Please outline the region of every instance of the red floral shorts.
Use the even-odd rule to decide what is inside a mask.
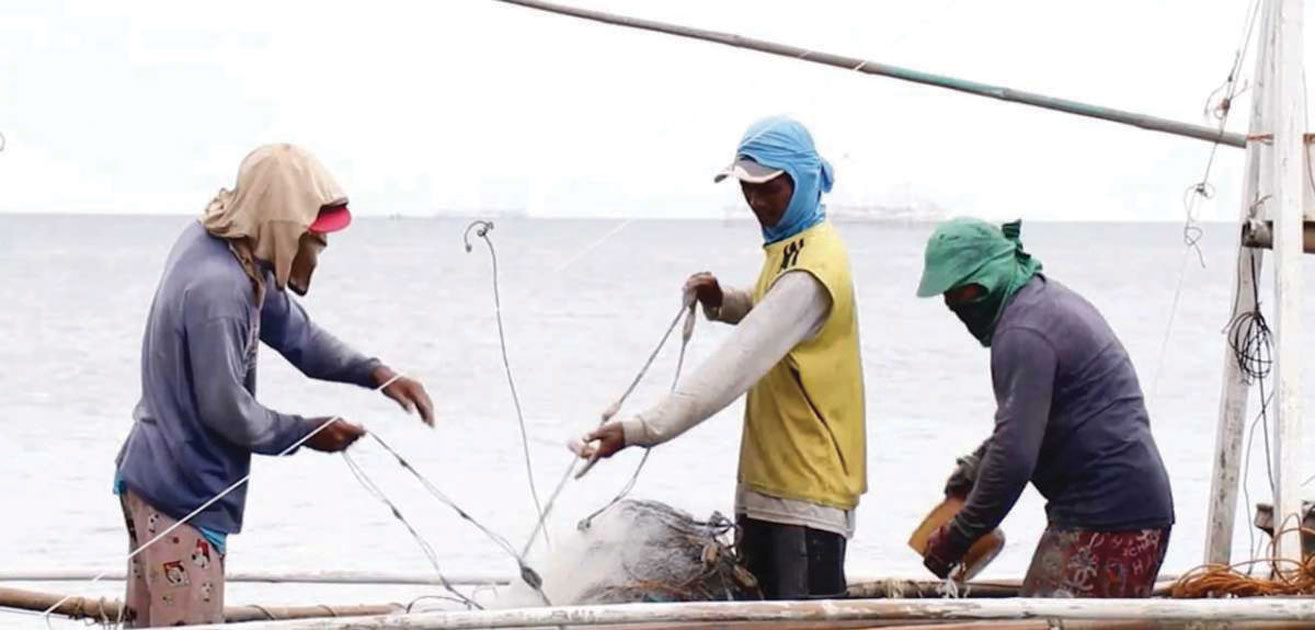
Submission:
[[[1107,532],[1080,530],[1061,530],[1048,528],[1041,537],[1022,587],[1022,595],[1028,597],[1121,598],[1149,597],[1152,593],[1168,544],[1170,528]]]

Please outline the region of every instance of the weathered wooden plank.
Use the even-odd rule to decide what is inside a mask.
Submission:
[[[847,592],[849,597],[857,599],[892,598],[941,598],[945,581],[923,580],[887,579],[855,583],[851,583]],[[958,586],[961,597],[986,598],[1018,597],[1021,590],[1021,580],[1000,580],[998,581],[973,581]]]
[[[1302,417],[1301,376],[1303,369],[1302,268],[1305,174],[1304,126],[1306,117],[1304,93],[1302,4],[1300,0],[1268,0],[1277,7],[1273,17],[1274,57],[1271,61],[1275,79],[1270,89],[1275,163],[1273,178],[1273,217],[1275,224],[1276,305],[1276,380],[1275,397],[1277,412],[1273,438],[1276,465],[1275,478],[1277,486],[1274,509],[1277,524],[1276,556],[1295,564],[1278,566],[1282,570],[1290,570],[1300,565],[1301,551],[1298,527],[1300,523],[1300,453],[1302,446]]]
[[[226,583],[254,583],[420,585],[442,585],[442,581],[432,573],[323,570],[319,571],[228,571],[225,577]],[[871,576],[855,576],[849,581],[851,597],[885,597],[887,592],[906,593],[906,597],[922,597],[934,595],[938,587],[942,585],[941,581]],[[73,570],[52,570],[0,571],[0,582],[45,582],[88,581],[103,574],[102,581],[124,581],[126,572],[89,569]],[[972,581],[962,587],[972,592],[973,596],[992,597],[1017,595],[1021,579]],[[511,583],[513,577],[505,575],[453,574],[447,578],[448,583],[460,586],[499,586]]]
[[[999,620],[966,622],[944,621],[933,622],[919,621],[885,621],[875,625],[870,622],[799,622],[791,621],[777,622],[685,623],[656,623],[590,626],[590,630],[878,630],[882,629],[911,630],[1315,630],[1315,622],[1229,622],[1105,620],[1090,621],[1071,620],[1055,623],[1050,620],[1034,619],[1030,620]]]
[[[986,600],[845,600],[762,602],[658,603],[428,613],[357,618],[258,623],[239,627],[245,630],[296,630],[312,628],[330,630],[374,630],[398,628],[440,630],[461,630],[479,628],[531,628],[538,627],[692,623],[803,622],[867,622],[874,626],[896,621],[1047,619],[1105,621],[1223,621],[1233,623],[1250,621],[1315,622],[1315,599],[1282,598],[1211,600],[1116,599],[1099,600],[1021,599]],[[197,626],[198,630],[238,630],[221,626]]]
[[[0,607],[42,612],[59,603],[51,614],[71,618],[115,621],[119,618],[121,602],[116,599],[74,597],[65,599],[63,595],[0,587]],[[394,604],[370,605],[353,604],[349,605],[277,606],[229,606],[223,611],[227,622],[247,622],[261,620],[280,620],[359,616],[378,616],[401,612],[401,607]]]
[[[1239,341],[1230,337],[1224,347],[1224,370],[1205,540],[1204,563],[1229,565],[1237,511],[1237,499],[1250,385],[1238,363],[1233,344]],[[1230,319],[1256,309],[1255,278],[1259,277],[1264,253],[1248,246],[1249,224],[1264,226],[1257,214],[1257,201],[1269,186],[1267,178],[1272,154],[1270,146],[1258,141],[1247,145],[1240,213],[1240,222],[1244,227],[1238,247],[1233,273]],[[1270,130],[1266,107],[1270,78],[1267,69],[1271,48],[1262,36],[1258,45],[1256,65],[1252,80],[1252,109],[1248,128],[1252,136],[1261,136]],[[1268,3],[1262,9],[1259,32],[1268,33],[1271,29],[1271,12]]]
[[[1062,630],[1280,630],[1315,629],[1315,622],[1237,622],[1225,621],[1219,622],[1177,621],[1099,621],[1067,620],[1062,623]],[[906,626],[902,626],[899,630],[1054,630],[1055,626],[1048,620],[986,621],[960,623],[948,622]]]
[[[326,604],[305,606],[270,606],[246,605],[225,607],[224,614],[226,622],[230,624],[234,623],[270,620],[286,620],[301,619],[363,617],[386,615],[402,612],[403,607],[396,604],[361,604],[331,605]]]

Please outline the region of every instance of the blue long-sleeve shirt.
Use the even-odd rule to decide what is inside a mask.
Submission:
[[[249,473],[251,454],[278,455],[317,426],[301,416],[282,413],[263,406],[255,399],[257,342],[273,347],[308,377],[374,387],[371,374],[380,363],[349,348],[310,320],[303,308],[277,287],[267,271],[265,302],[257,309],[254,287],[224,240],[209,235],[198,222],[185,229],[170,253],[151,308],[143,340],[141,366],[142,396],[134,411],[134,427],[118,455],[116,476],[126,487],[172,518],[180,519]],[[194,517],[189,524],[217,532],[235,533],[241,530],[246,493],[245,484]]]
[[[1030,481],[1047,500],[1048,523],[1055,528],[1112,531],[1169,527],[1175,519],[1168,476],[1150,431],[1148,414],[1135,370],[1123,346],[1095,307],[1062,284],[1039,275],[1016,294],[1000,317],[991,346],[991,371],[997,405],[994,433],[978,452],[982,458],[976,482],[962,510],[952,522],[951,533],[962,550],[1000,523]]]

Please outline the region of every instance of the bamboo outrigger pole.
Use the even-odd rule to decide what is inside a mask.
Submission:
[[[1315,625],[1315,603],[1305,598],[1272,598],[1193,600],[1121,599],[1015,599],[982,600],[952,599],[858,600],[646,603],[472,611],[435,612],[369,617],[254,623],[227,627],[255,630],[379,630],[392,628],[414,630],[465,630],[470,629],[603,626],[641,628],[669,628],[692,624],[721,628],[744,624],[783,628],[841,628],[889,626],[911,621],[940,621],[1054,619],[1105,622],[1135,620],[1196,627],[1216,621],[1231,626],[1248,622],[1278,622],[1282,628],[1309,628]],[[195,626],[195,630],[226,630],[222,625]]]
[[[66,598],[56,594],[0,587],[0,608],[42,612],[54,606],[53,614],[79,620],[96,620],[104,622],[115,622],[121,620],[124,610],[120,601],[85,597]],[[227,623],[262,621],[278,621],[300,619],[321,619],[327,617],[374,617],[402,612],[406,609],[399,604],[350,604],[346,605],[269,606],[248,605],[224,607],[224,617]]]
[[[226,583],[273,583],[328,584],[435,585],[449,584],[463,586],[504,586],[512,582],[512,576],[463,574],[448,576],[445,580],[430,573],[409,573],[358,571],[320,571],[279,572],[263,571],[238,571],[225,574]],[[79,570],[36,571],[0,571],[0,583],[25,582],[45,582],[88,581],[98,578],[108,581],[123,581],[126,577],[126,570],[107,570],[85,569]]]
[[[495,0],[533,9],[626,27],[657,32],[773,54],[921,84],[939,87],[986,97],[1130,125],[1146,129],[1245,149],[1247,138],[1242,134],[1226,132],[1221,129],[1192,124],[1060,98],[918,71],[862,59],[813,50],[722,32],[688,27],[657,21],[577,8],[538,0]]]

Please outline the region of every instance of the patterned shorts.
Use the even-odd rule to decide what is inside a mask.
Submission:
[[[1022,595],[1026,597],[1081,598],[1132,598],[1149,597],[1152,593],[1168,544],[1170,528],[1107,532],[1047,528],[1041,538],[1022,586]]]
[[[224,559],[195,528],[183,524],[129,560],[125,620],[129,627],[144,627],[223,622]],[[125,488],[120,497],[129,537],[130,552],[147,543],[172,526],[176,521],[153,508],[139,496]]]

